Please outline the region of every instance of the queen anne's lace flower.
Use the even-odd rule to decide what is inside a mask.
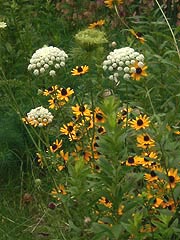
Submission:
[[[7,24],[4,22],[0,22],[0,30],[2,27],[2,29],[7,27]]]
[[[106,59],[103,63],[103,68],[105,71],[109,71],[110,75],[109,74],[109,79],[114,81],[117,83],[119,82],[118,78],[119,76],[123,76],[124,79],[126,79],[130,78],[131,74],[137,70],[134,68],[134,64],[137,63],[141,69],[144,65],[144,55],[137,52],[132,48],[128,47],[123,47],[125,48],[115,49],[111,52],[109,54]]]
[[[34,109],[30,109],[32,110],[28,113],[27,112],[27,117],[21,119],[27,124],[29,124],[35,127],[41,127],[46,126],[50,123],[52,122],[53,116],[48,110],[48,109],[45,108],[41,106]]]
[[[55,76],[56,74],[56,70],[60,68],[65,66],[65,63],[68,57],[68,56],[64,51],[59,49],[59,48],[51,46],[45,46],[35,51],[30,60],[30,64],[28,66],[28,70],[33,72],[33,74],[37,76],[44,73],[49,73],[50,76]]]

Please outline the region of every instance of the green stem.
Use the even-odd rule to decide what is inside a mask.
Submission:
[[[114,8],[117,15],[122,24],[128,28],[129,30],[130,28],[124,21],[119,14],[118,10],[116,5],[114,5]]]
[[[176,49],[179,59],[180,61],[180,50],[179,50],[177,42],[173,31],[167,18],[163,10],[158,1],[159,0],[155,0],[155,1],[157,4],[166,22],[171,33],[174,43],[174,45]]]
[[[145,85],[145,87],[146,95],[149,100],[153,113],[154,116],[156,114],[155,111],[151,98],[150,93],[149,95],[149,91]]]
[[[160,143],[161,154],[162,152],[161,162],[162,160],[164,164],[164,168],[169,182],[170,187],[170,191],[172,198],[174,202],[174,204],[177,208],[177,203],[174,196],[173,190],[168,177],[168,169],[165,158],[163,148],[161,144]]]

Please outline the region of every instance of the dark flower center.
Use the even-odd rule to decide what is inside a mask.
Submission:
[[[144,141],[149,141],[150,140],[149,136],[145,135],[144,137]]]
[[[136,72],[137,74],[141,74],[142,73],[142,69],[138,67],[137,69],[136,67]]]
[[[97,113],[96,116],[96,117],[98,120],[102,120],[103,118],[102,114],[101,113]]]
[[[64,97],[65,96],[67,95],[67,90],[64,88],[62,88],[61,93]]]
[[[79,111],[83,113],[85,111],[85,107],[83,105],[79,107]]]
[[[53,89],[54,88],[50,87],[47,89],[49,92],[53,91]]]
[[[133,162],[134,164],[134,157],[129,157],[128,159],[128,163],[132,164]]]
[[[83,68],[82,67],[78,67],[77,70],[79,73],[83,71]]]
[[[146,157],[144,157],[144,161],[147,162],[150,160]]]
[[[76,137],[79,137],[81,134],[81,132],[79,131],[76,132]]]
[[[172,183],[176,181],[175,180],[174,176],[169,176],[169,180],[171,184]]]
[[[57,149],[57,145],[55,144],[53,144],[52,147],[53,150],[56,150]]]
[[[68,126],[67,128],[68,132],[72,132],[73,130],[73,126]]]
[[[144,35],[140,32],[138,32],[135,34],[139,37],[142,37]]]
[[[105,197],[105,203],[107,204],[111,202],[106,198]]]
[[[97,165],[94,166],[96,170],[99,170],[101,168]]]
[[[94,147],[99,147],[99,146],[96,141],[94,144]]]
[[[155,166],[157,163],[156,162],[152,162],[151,165],[151,166]]]
[[[171,212],[172,209],[172,206],[170,205],[169,204],[168,208]]]
[[[57,99],[53,99],[53,103],[56,104],[57,104],[58,100]]]
[[[127,114],[127,110],[124,109],[122,112],[122,116],[128,115]]]
[[[137,120],[137,125],[140,126],[144,125],[143,124],[143,121],[140,119]]]
[[[150,172],[151,177],[156,177],[157,176],[155,172],[153,171]]]
[[[99,127],[98,130],[99,133],[102,133],[104,131],[103,127]]]

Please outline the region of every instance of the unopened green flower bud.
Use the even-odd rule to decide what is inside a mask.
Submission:
[[[35,185],[36,187],[40,187],[42,182],[41,183],[41,179],[35,179]]]
[[[108,42],[107,40],[104,32],[96,29],[87,29],[79,32],[75,35],[75,39],[80,46],[88,51],[95,50],[93,49],[99,47],[103,44]]]

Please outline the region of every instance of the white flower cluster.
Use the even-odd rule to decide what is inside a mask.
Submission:
[[[68,56],[64,51],[59,49],[59,48],[51,46],[46,46],[45,44],[45,46],[35,51],[30,60],[30,64],[28,66],[28,70],[33,72],[33,74],[37,76],[46,72],[47,73],[48,72],[51,77],[52,75],[52,77],[56,75],[56,70],[60,68],[65,66],[65,63],[68,57]]]
[[[41,106],[34,109],[30,109],[32,110],[28,113],[27,112],[27,117],[23,118],[22,120],[27,124],[29,124],[35,127],[41,127],[46,126],[50,123],[52,122],[53,116],[49,110]]]
[[[123,76],[124,79],[129,79],[132,73],[136,71],[136,68],[132,65],[137,64],[141,69],[144,65],[144,55],[137,52],[132,48],[128,47],[122,47],[124,48],[116,49],[115,49],[111,52],[109,54],[107,57],[107,58],[103,63],[103,68],[105,71],[108,70],[110,72],[109,79],[114,81],[117,83],[119,82],[118,78],[119,76]]]
[[[3,29],[7,27],[7,24],[4,22],[0,22],[0,30],[2,28]]]

